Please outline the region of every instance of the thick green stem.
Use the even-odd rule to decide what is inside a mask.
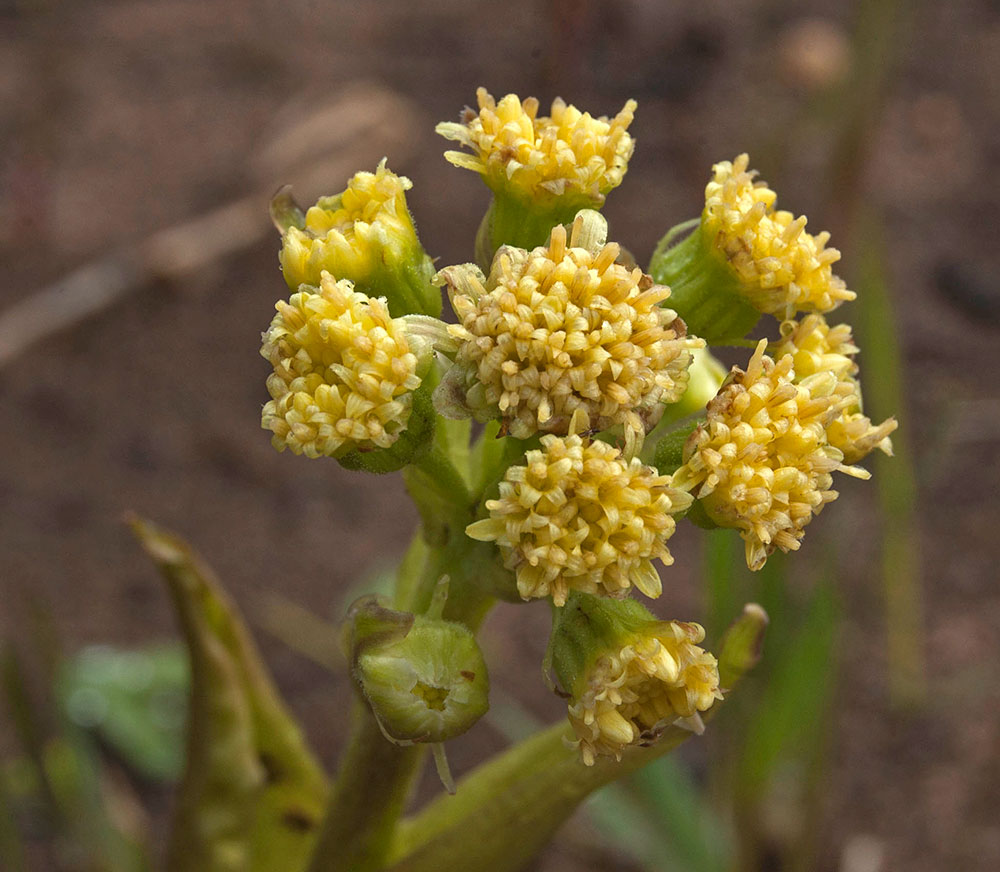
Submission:
[[[446,544],[450,528],[463,528],[470,521],[474,502],[462,473],[451,460],[445,448],[435,441],[426,452],[402,470],[406,487],[420,514],[425,538],[432,547],[442,547]]]
[[[473,519],[481,495],[471,493],[463,469],[469,463],[460,428],[451,438],[438,439],[414,463],[404,469],[404,481],[422,517],[421,538],[411,544],[397,579],[396,606],[419,615],[427,610],[435,586],[442,575],[450,575],[449,595],[443,616],[476,629],[495,600],[492,586],[496,573],[504,571],[496,564],[493,547],[467,538],[465,528]],[[426,750],[423,746],[400,747],[386,740],[366,703],[359,699],[355,707],[353,727],[310,872],[372,872],[383,867],[396,825]]]
[[[432,553],[425,539],[422,528],[418,526],[397,570],[394,594],[394,607],[401,611],[413,612],[415,599],[419,596],[420,583]]]
[[[445,544],[432,550],[425,565],[423,574],[414,589],[408,608],[415,613],[423,613],[428,607],[435,586],[442,575],[448,575],[450,580],[448,597],[443,617],[466,625],[475,631],[495,601],[495,587],[507,580],[504,570],[497,564],[492,546],[468,538],[464,531],[464,524],[472,520],[471,516],[458,527],[447,527]]]
[[[366,704],[359,700],[354,707],[352,732],[338,775],[334,792],[329,803],[321,834],[310,867],[310,872],[372,872],[383,867],[393,830],[402,812],[412,784],[420,769],[427,748],[417,745],[402,747],[389,742],[382,734],[374,717]]]
[[[471,498],[463,475],[440,445],[433,443],[428,451],[415,460],[413,467],[423,475],[422,483],[440,499],[466,511],[471,504]]]
[[[390,872],[435,872],[442,869],[487,869],[491,872],[513,872],[521,867],[540,849],[586,797],[595,790],[634,771],[670,751],[690,737],[690,732],[672,727],[654,747],[629,749],[620,763],[608,758],[600,759],[590,768],[581,763],[578,752],[568,747],[565,741],[570,735],[566,724],[558,724],[540,733],[475,770],[459,783],[457,794],[436,799],[423,812],[401,823],[386,862]]]

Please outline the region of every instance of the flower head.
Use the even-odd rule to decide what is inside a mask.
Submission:
[[[467,534],[474,539],[498,542],[506,566],[516,572],[518,590],[523,599],[551,596],[558,607],[564,604],[570,590],[624,597],[633,585],[648,596],[655,597],[661,593],[661,582],[651,560],[659,558],[666,566],[674,561],[665,544],[676,528],[673,515],[690,506],[690,496],[671,487],[671,480],[634,458],[626,460],[618,449],[601,441],[584,441],[578,434],[565,437],[543,436],[541,448],[527,452],[526,465],[509,467],[500,486],[500,498],[486,503],[490,516],[467,527]]]
[[[291,290],[296,291],[300,284],[319,285],[322,271],[329,271],[336,279],[348,279],[370,296],[386,295],[394,312],[400,315],[410,312],[440,313],[440,295],[429,282],[434,267],[417,239],[415,228],[406,203],[405,192],[412,187],[411,181],[388,170],[384,158],[374,172],[357,172],[341,194],[322,198],[308,209],[300,222],[284,227],[280,260],[285,279]]]
[[[272,399],[263,407],[262,426],[273,432],[272,442],[279,451],[287,448],[310,457],[339,456],[352,449],[390,448],[407,426],[412,406],[412,393],[422,384],[418,369],[423,350],[420,340],[407,334],[405,321],[390,317],[385,299],[368,297],[354,290],[351,281],[337,281],[324,271],[318,288],[304,285],[289,300],[276,303],[277,314],[263,337],[262,355],[275,367],[266,384]]]
[[[459,344],[454,368],[440,391],[458,392],[458,404],[480,419],[501,417],[514,437],[526,438],[538,432],[564,433],[624,426],[628,441],[639,440],[662,412],[662,404],[675,402],[685,391],[691,349],[704,345],[700,340],[686,337],[686,328],[673,311],[659,305],[669,294],[669,288],[658,286],[638,268],[630,269],[617,262],[620,246],[606,242],[606,222],[598,213],[586,210],[577,214],[568,243],[564,226],[553,228],[548,246],[528,251],[505,247],[496,254],[488,280],[472,265],[449,267],[438,275],[447,285],[459,323],[448,329]]]
[[[706,188],[706,203],[702,218],[702,234],[718,256],[727,262],[741,283],[740,293],[759,311],[785,318],[794,311],[827,312],[856,295],[832,272],[831,265],[841,257],[838,250],[825,247],[830,234],[823,232],[814,237],[805,231],[806,217],[774,209],[776,194],[763,183],[754,180],[756,173],[748,170],[749,156],[743,153],[732,162],[724,161],[713,166],[713,177]]]
[[[636,103],[630,99],[615,118],[595,118],[558,99],[553,102],[550,117],[538,116],[539,102],[535,97],[522,100],[510,93],[497,103],[484,87],[477,90],[479,111],[466,110],[461,123],[440,123],[436,131],[447,139],[458,142],[473,152],[449,151],[444,155],[451,164],[478,172],[493,191],[502,191],[517,198],[546,203],[570,197],[578,207],[602,205],[607,193],[621,183],[635,145],[627,130],[633,119]]]
[[[721,699],[717,658],[697,645],[704,639],[704,629],[694,622],[652,622],[626,640],[618,650],[609,652],[598,659],[590,669],[583,692],[572,696],[569,706],[569,720],[577,736],[583,762],[589,766],[600,756],[613,756],[620,760],[625,747],[652,744],[666,726],[681,718],[689,718],[710,708],[716,700]]]
[[[792,355],[796,382],[823,372],[833,373],[837,379],[836,391],[839,395],[850,399],[843,410],[827,427],[827,441],[843,453],[845,462],[855,464],[877,448],[889,455],[893,454],[890,434],[899,426],[893,417],[876,426],[863,414],[860,386],[857,380],[858,367],[852,356],[859,351],[853,340],[850,326],[844,323],[831,328],[821,314],[806,315],[800,322],[786,321],[781,326],[782,338],[769,348],[775,359],[787,354]]]
[[[759,569],[773,549],[796,550],[811,518],[838,495],[832,488],[832,472],[837,471],[867,479],[867,471],[843,464],[843,453],[828,442],[827,429],[852,401],[838,392],[838,379],[828,370],[795,381],[793,355],[786,354],[776,362],[764,354],[766,340],[761,340],[745,372],[735,367],[715,398],[707,406],[707,420],[694,431],[683,449],[684,464],[673,475],[674,486],[691,490],[710,519],[720,526],[738,528],[745,541],[747,565],[754,570]]]

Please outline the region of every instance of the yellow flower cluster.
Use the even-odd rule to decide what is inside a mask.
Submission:
[[[437,125],[437,133],[470,149],[472,154],[449,150],[444,157],[453,164],[481,174],[492,189],[505,191],[518,197],[542,202],[563,197],[579,198],[581,205],[601,205],[607,193],[621,183],[635,145],[627,130],[633,119],[636,102],[630,99],[614,119],[594,118],[557,98],[553,103],[550,117],[538,117],[539,102],[535,97],[521,101],[515,94],[507,94],[498,104],[485,88],[477,89],[478,113],[468,108],[461,123],[444,122]]]
[[[748,170],[749,156],[743,153],[732,162],[724,161],[713,166],[714,177],[706,187],[706,203],[702,218],[702,232],[709,244],[732,268],[741,282],[741,293],[757,310],[784,318],[796,311],[827,312],[856,295],[832,271],[831,265],[840,258],[840,251],[825,246],[830,236],[826,231],[814,236],[805,231],[806,217],[774,209],[776,194],[763,183],[754,181],[755,172]]]
[[[505,246],[496,255],[488,280],[472,265],[449,267],[438,275],[446,283],[459,323],[448,328],[459,344],[454,379],[461,377],[462,404],[480,420],[500,416],[513,436],[525,439],[540,431],[562,434],[624,426],[630,449],[661,416],[664,403],[677,402],[686,388],[692,349],[703,346],[702,340],[686,337],[686,328],[673,311],[660,306],[670,289],[656,285],[638,268],[629,269],[616,261],[621,251],[616,243],[605,243],[607,224],[598,213],[585,209],[576,215],[568,245],[565,227],[555,226],[548,245],[529,252]]]
[[[377,270],[423,256],[404,194],[413,186],[408,178],[399,176],[387,169],[383,158],[374,173],[362,172],[355,174],[342,194],[321,199],[305,213],[305,228],[291,226],[284,233],[280,261],[287,284],[294,291],[301,284],[319,285],[321,271],[326,270],[338,278],[347,278],[354,282],[366,282]]]
[[[878,425],[873,425],[870,419],[863,414],[860,389],[857,379],[858,367],[852,357],[859,351],[853,340],[850,326],[844,323],[831,328],[820,314],[807,315],[800,322],[786,321],[781,326],[782,338],[769,347],[775,360],[787,354],[792,356],[796,381],[824,372],[833,373],[837,379],[836,394],[849,400],[842,412],[827,428],[827,437],[830,444],[841,451],[846,463],[856,463],[877,448],[889,455],[893,454],[890,435],[897,427],[896,419],[890,418]]]
[[[287,448],[310,457],[337,456],[349,450],[391,447],[408,422],[413,392],[422,382],[417,374],[418,358],[402,319],[391,319],[384,299],[368,297],[354,291],[351,281],[336,281],[324,271],[319,288],[304,286],[288,300],[276,303],[277,314],[263,337],[262,355],[275,367],[266,384],[272,399],[263,407],[262,427],[273,432],[272,442],[279,451]]]
[[[870,476],[864,469],[844,465],[842,451],[830,444],[827,431],[854,399],[838,391],[838,377],[831,371],[824,371],[796,380],[793,355],[786,354],[776,362],[764,354],[766,340],[761,340],[745,372],[735,367],[715,398],[707,406],[707,420],[694,431],[684,447],[684,463],[673,475],[674,486],[692,491],[711,520],[720,526],[738,528],[746,544],[746,562],[753,571],[759,569],[776,547],[785,552],[798,549],[807,523],[828,503],[836,498],[831,473],[837,470],[863,479]]]
[[[486,502],[491,517],[471,524],[466,531],[471,538],[497,542],[507,567],[516,572],[518,590],[523,599],[551,596],[556,606],[562,606],[571,590],[625,596],[633,585],[649,597],[658,597],[663,586],[651,561],[658,558],[667,566],[674,561],[665,544],[676,529],[672,515],[690,506],[691,496],[672,487],[670,479],[635,458],[626,461],[619,449],[600,441],[585,442],[578,434],[565,437],[543,436],[541,449],[526,452],[526,466],[511,466],[500,484],[500,498]]]
[[[590,671],[585,691],[570,702],[569,719],[577,736],[583,762],[590,767],[598,756],[613,756],[620,760],[625,748],[638,744],[652,744],[669,724],[680,718],[687,718],[710,708],[715,700],[722,699],[716,658],[696,644],[704,640],[704,630],[699,624],[672,621],[651,623],[647,629],[636,634],[617,652],[601,656]]]

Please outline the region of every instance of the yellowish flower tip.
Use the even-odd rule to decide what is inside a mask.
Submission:
[[[782,318],[790,317],[795,311],[827,312],[856,296],[831,269],[840,256],[839,250],[825,247],[830,235],[826,231],[814,236],[805,231],[806,217],[774,209],[776,194],[761,181],[755,181],[756,171],[748,171],[749,156],[743,153],[732,162],[724,161],[713,166],[713,177],[706,187],[706,203],[702,218],[702,229],[709,243],[736,273],[743,286],[741,291],[751,305],[760,311]]]
[[[845,465],[842,451],[828,443],[827,430],[854,400],[840,391],[837,376],[826,370],[796,381],[793,355],[786,354],[776,362],[764,354],[767,340],[761,340],[745,372],[735,367],[707,409],[707,420],[694,431],[683,449],[684,464],[673,474],[673,486],[690,490],[711,520],[720,526],[738,528],[745,542],[748,567],[758,570],[776,548],[786,552],[798,549],[807,523],[838,495],[832,488],[832,472],[839,471],[864,479],[870,476],[864,469]]]
[[[459,323],[448,330],[460,344],[451,383],[459,379],[465,407],[479,419],[502,418],[513,437],[527,438],[540,431],[561,434],[623,426],[631,450],[662,415],[663,404],[678,401],[687,386],[691,350],[705,345],[700,339],[686,336],[686,328],[675,312],[660,305],[670,290],[656,284],[638,268],[629,269],[616,261],[621,251],[616,243],[605,243],[607,224],[598,213],[586,209],[577,214],[569,240],[562,224],[552,229],[549,245],[529,252],[504,246],[495,256],[488,280],[474,265],[450,267],[440,272],[438,280],[446,283]]]
[[[344,193],[321,199],[305,213],[304,227],[289,226],[284,233],[280,261],[287,284],[294,291],[301,283],[318,285],[321,272],[325,269],[336,277],[362,283],[380,268],[401,264],[423,256],[406,202],[405,192],[412,187],[411,181],[388,170],[384,158],[374,173],[360,172],[354,175]]]
[[[309,457],[338,456],[352,449],[389,448],[405,428],[411,411],[412,393],[420,384],[416,341],[407,335],[404,320],[391,318],[384,298],[370,298],[353,290],[351,281],[336,281],[324,271],[319,288],[304,286],[288,300],[276,303],[277,313],[263,339],[261,354],[275,367],[266,384],[272,398],[262,409],[262,427],[273,432],[272,443],[280,452],[286,448]]]
[[[704,629],[698,624],[672,621],[651,623],[646,629],[633,635],[619,651],[601,656],[591,669],[584,692],[569,702],[569,718],[577,737],[583,763],[593,765],[597,757],[612,756],[620,760],[624,750],[631,745],[648,745],[655,741],[667,726],[679,719],[692,718],[711,707],[716,700],[722,699],[716,658],[697,644],[704,639]]]
[[[520,198],[543,202],[565,197],[574,197],[595,206],[603,204],[606,194],[621,183],[634,148],[634,140],[627,132],[637,105],[634,100],[629,100],[615,118],[594,117],[557,98],[552,104],[550,117],[538,116],[539,101],[533,97],[522,100],[510,93],[498,102],[481,86],[477,91],[479,112],[467,108],[460,123],[439,123],[436,128],[438,134],[467,148],[472,152],[448,151],[444,155],[451,164],[478,172],[492,189],[505,191]]]
[[[792,355],[796,382],[823,372],[831,372],[836,376],[838,384],[836,390],[839,395],[850,398],[850,402],[827,428],[827,441],[842,452],[846,463],[857,463],[877,448],[892,456],[892,444],[890,435],[899,425],[893,417],[876,426],[863,414],[860,386],[857,380],[858,367],[853,358],[859,349],[854,343],[849,324],[842,324],[831,327],[820,314],[806,315],[801,321],[786,321],[781,326],[782,338],[768,349],[776,359],[787,354]]]
[[[672,487],[670,478],[634,458],[626,460],[619,449],[601,441],[586,441],[576,434],[564,438],[549,434],[541,439],[542,449],[527,451],[525,466],[511,466],[500,484],[500,499],[488,501],[489,518],[471,524],[465,532],[473,539],[497,542],[508,568],[515,571],[519,593],[525,599],[552,596],[555,605],[563,606],[571,590],[622,597],[634,586],[650,598],[661,595],[661,580],[651,561],[658,558],[667,566],[674,561],[665,544],[676,528],[673,516],[691,504],[691,496]]]

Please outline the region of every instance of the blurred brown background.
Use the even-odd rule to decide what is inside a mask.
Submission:
[[[606,205],[611,231],[644,262],[667,227],[697,214],[711,164],[744,151],[779,194],[779,206],[810,215],[810,229],[830,228],[850,284],[862,210],[881,215],[904,367],[906,408],[896,410],[917,467],[918,523],[913,537],[925,588],[926,707],[897,712],[888,703],[874,487],[851,482],[805,540],[802,568],[832,540],[847,540],[838,563],[848,617],[841,636],[844,666],[820,839],[821,869],[1000,869],[1000,564],[998,339],[1000,328],[996,163],[1000,155],[1000,4],[992,0],[910,3],[719,0],[685,4],[614,0],[507,0],[503,3],[226,0],[139,2],[7,0],[0,9],[0,253],[5,265],[0,301],[0,504],[0,635],[23,636],[25,599],[46,602],[71,647],[94,642],[136,644],[173,633],[167,598],[120,519],[131,508],[189,536],[252,616],[267,590],[335,619],[354,582],[401,552],[415,519],[398,481],[345,473],[335,464],[275,454],[258,424],[267,366],[256,350],[283,286],[266,205],[277,186],[292,182],[302,202],[342,189],[349,175],[381,159],[415,182],[409,200],[423,243],[442,264],[467,260],[488,192],[473,174],[448,167],[432,127],[474,101],[475,88],[567,99],[596,114],[615,114],[628,96],[640,101],[632,132],[639,144],[625,180]],[[486,641],[500,687],[546,720],[561,715],[535,678],[546,638],[546,610],[502,607],[491,620]],[[346,684],[262,633],[266,657],[325,761],[334,762],[345,719]],[[661,612],[697,619],[697,542],[688,534],[679,541]],[[586,860],[566,837],[539,861],[538,870],[628,869],[609,857]],[[505,741],[485,725],[457,742],[452,761],[460,772]],[[82,266],[67,292],[50,287]],[[150,790],[150,802],[162,814],[167,794]]]

